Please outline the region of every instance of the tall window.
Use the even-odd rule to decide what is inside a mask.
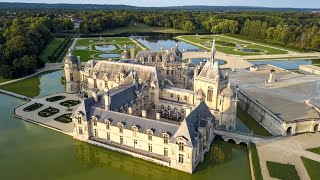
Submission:
[[[183,154],[179,154],[179,163],[181,163],[182,164],[184,160],[184,158]]]
[[[184,101],[187,101],[188,100],[187,96],[184,96]]]
[[[97,120],[93,120],[94,127],[95,126],[97,126]]]
[[[170,97],[170,98],[174,98],[172,97],[174,96],[171,92]]]
[[[150,148],[148,148],[149,152],[152,152],[152,144],[149,143],[148,147]]]
[[[79,134],[82,135],[83,133],[82,127],[79,127]]]
[[[212,87],[208,87],[207,97],[207,101],[212,102],[213,92],[213,88]]]
[[[97,88],[97,81],[98,80],[94,79],[94,88]]]
[[[107,140],[110,140],[110,132],[107,132]]]
[[[70,73],[70,81],[73,81],[73,73]]]
[[[168,144],[168,138],[169,140],[168,134],[164,134],[163,136],[164,144]]]
[[[120,144],[123,144],[123,136],[120,136]]]
[[[97,129],[94,129],[94,136],[97,137],[98,137],[98,133]]]
[[[166,156],[167,158],[168,154],[168,148],[165,147],[164,150],[164,156]]]
[[[179,147],[179,151],[184,151],[184,143],[180,142],[178,143]]]
[[[136,148],[136,146],[138,143],[137,139],[135,139],[134,142],[134,148]]]
[[[137,130],[138,130],[136,126],[134,126],[132,127],[133,137],[136,137],[137,135]]]
[[[78,120],[78,124],[82,124],[82,122],[81,118],[76,119]]]

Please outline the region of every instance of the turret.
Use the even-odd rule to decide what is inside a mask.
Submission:
[[[72,51],[73,50],[69,49],[68,55],[64,60],[64,69],[66,84],[66,92],[69,93],[79,93],[80,91],[80,71],[81,67],[80,58],[75,57],[72,53]]]

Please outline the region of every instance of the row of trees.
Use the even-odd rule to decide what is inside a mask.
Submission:
[[[39,68],[44,66],[44,62],[39,58],[40,53],[43,51],[47,44],[51,41],[53,37],[53,33],[73,28],[68,21],[59,19],[52,19],[46,16],[38,17],[40,16],[34,17],[31,15],[28,17],[16,16],[5,17],[1,17],[1,19],[5,19],[0,25],[0,76],[6,78],[16,78],[24,76],[34,72],[35,68]],[[25,14],[22,16],[26,16]]]

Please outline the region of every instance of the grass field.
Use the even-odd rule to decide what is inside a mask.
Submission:
[[[320,166],[320,162],[315,161],[302,157],[301,156],[301,160],[302,160],[305,167],[311,179],[312,180],[319,180],[320,178],[320,170],[319,172]]]
[[[238,105],[237,112],[237,117],[245,124],[247,128],[251,130],[253,133],[254,134],[265,136],[272,136],[272,134],[268,131],[260,124],[251,116],[242,108],[239,106]]]
[[[100,34],[111,35],[123,33],[150,33],[154,32],[159,33],[186,33],[186,32],[181,30],[169,28],[153,27],[149,26],[145,24],[132,22],[128,25],[130,26],[107,29],[97,33],[95,34]]]
[[[284,180],[300,180],[300,178],[296,170],[294,165],[286,164],[277,163],[273,162],[267,161],[267,165],[270,176],[276,178]]]
[[[123,46],[127,44],[127,47],[134,47],[136,53],[140,50],[142,49],[136,45],[131,39],[124,37],[104,37],[102,38],[90,38],[78,39],[75,45],[74,55],[79,56],[82,62],[85,62],[91,59],[109,59],[107,58],[99,58],[98,56],[102,54],[116,54],[120,55],[124,50]],[[94,45],[112,45],[116,48],[113,50],[108,50],[102,51],[96,50],[96,46]],[[77,49],[77,47],[81,47],[80,46],[86,47],[86,49]],[[118,58],[113,58],[116,59],[120,59]]]
[[[255,178],[257,180],[263,180],[263,179],[260,166],[259,158],[258,153],[256,147],[257,146],[253,143],[250,143],[250,151],[252,160],[252,164]]]
[[[228,54],[241,55],[247,55],[245,56],[251,55],[272,54],[286,54],[289,52],[275,48],[273,48],[247,41],[245,41],[238,39],[233,39],[227,36],[221,35],[183,35],[185,36],[180,36],[181,40],[186,40],[191,42],[198,47],[205,46],[207,50],[210,50],[210,48],[212,44],[212,41],[215,37],[215,40],[220,43],[216,43],[216,47],[218,51]],[[239,50],[241,49],[252,49],[258,51],[256,52],[243,52]],[[223,44],[225,43],[226,45]]]
[[[317,148],[307,149],[309,151],[320,155],[320,147]]]
[[[30,97],[34,97],[38,96],[40,89],[39,84],[40,86],[40,81],[38,76],[34,76],[36,77],[31,78],[21,81],[8,85],[1,87],[1,89],[12,92]]]
[[[59,47],[62,42],[63,42],[64,38],[56,38],[54,39],[47,45],[45,49],[41,52],[40,57],[44,62],[48,62],[48,56],[52,55],[55,50]]]

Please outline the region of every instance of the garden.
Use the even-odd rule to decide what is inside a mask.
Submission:
[[[68,101],[61,102],[60,105],[67,107],[71,107],[81,103],[78,99],[77,101],[75,100],[66,100]]]
[[[51,102],[53,102],[61,100],[66,98],[66,96],[52,96],[54,97],[46,98],[46,101]]]
[[[38,115],[42,117],[48,117],[53,115],[59,112],[59,110],[55,108],[51,107],[49,107],[39,112]]]
[[[56,118],[53,120],[63,123],[68,123],[72,122],[72,119],[69,117],[73,114],[71,113],[66,113],[68,114],[63,114],[63,115]]]
[[[270,176],[276,178],[284,180],[300,180],[300,178],[296,170],[294,165],[288,164],[284,164],[267,161],[267,165]]]
[[[112,59],[116,60],[120,59],[121,54],[125,49],[127,46],[127,51],[130,51],[131,48],[134,48],[135,52],[136,53],[142,49],[136,45],[131,39],[124,37],[101,37],[99,38],[88,38],[78,39],[75,45],[74,50],[74,55],[76,56],[80,56],[81,62],[85,62],[91,59]]]
[[[23,109],[23,111],[28,112],[34,111],[34,110],[38,109],[43,106],[43,104],[35,102],[35,103],[30,105]]]

